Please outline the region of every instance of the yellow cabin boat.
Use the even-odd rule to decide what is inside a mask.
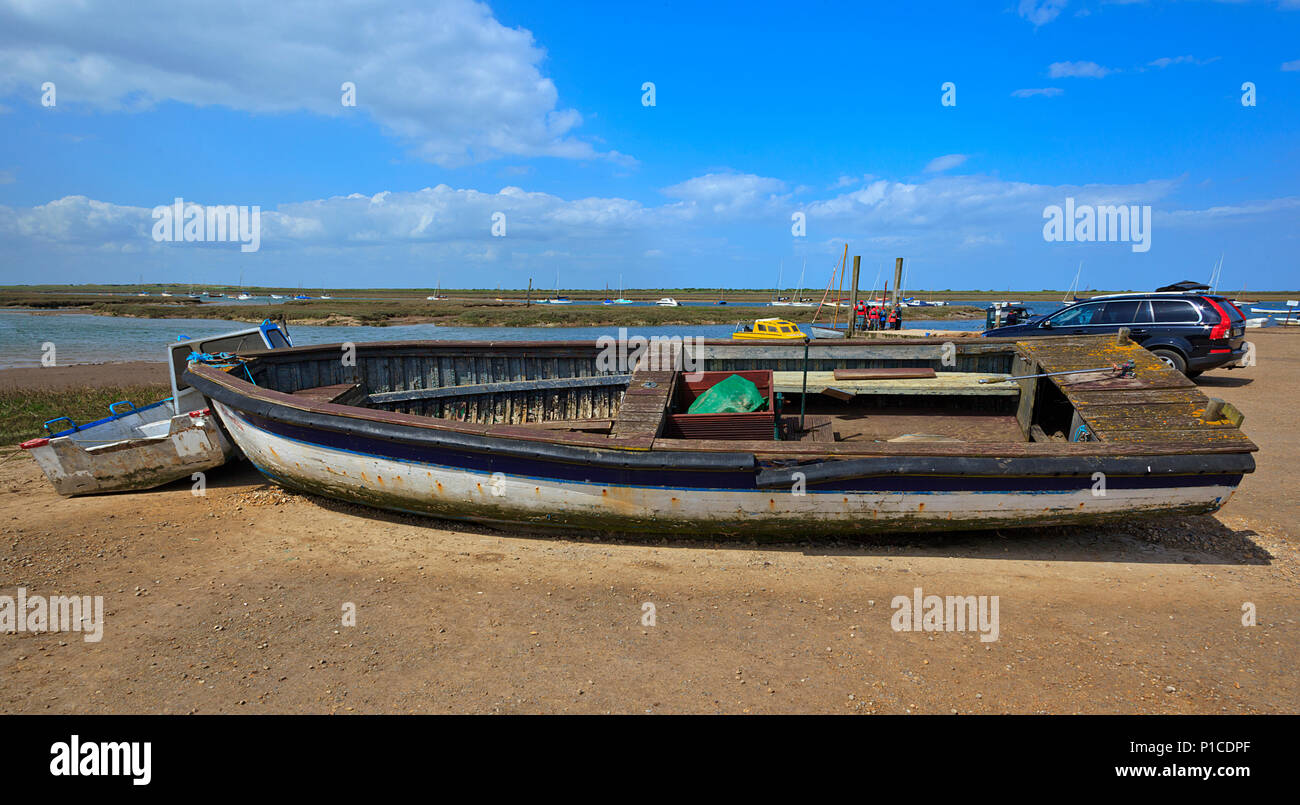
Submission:
[[[754,324],[733,332],[732,338],[738,340],[802,340],[807,337],[797,325],[787,320],[776,318],[755,319]]]

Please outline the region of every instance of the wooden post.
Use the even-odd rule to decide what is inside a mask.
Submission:
[[[833,328],[837,328],[839,305],[843,296],[843,284],[844,284],[848,244],[846,243],[844,254],[839,273],[839,281],[836,298],[834,300],[834,309]]]
[[[855,256],[854,259],[852,277],[852,291],[851,296],[850,319],[847,334],[849,338],[853,337],[857,323],[856,312],[859,292],[860,256]]]
[[[896,260],[896,265],[894,283],[895,287],[893,297],[893,303],[890,307],[896,307],[899,302],[899,295],[901,287],[903,264],[903,258],[899,256]]]
[[[1219,398],[1210,398],[1206,406],[1202,419],[1208,422],[1216,421],[1222,418],[1225,401]]]
[[[805,336],[804,343],[803,374],[802,383],[799,428],[800,434],[804,433],[805,423],[805,415],[807,392],[807,381],[810,339]]]
[[[1130,329],[1126,327],[1122,327],[1117,331],[1116,344],[1122,346],[1131,343],[1130,334]]]
[[[526,297],[526,307],[529,307],[531,304],[531,294],[532,286],[533,282],[531,276],[529,282],[528,289]]]

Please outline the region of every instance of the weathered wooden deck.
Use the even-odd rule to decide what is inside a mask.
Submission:
[[[1255,445],[1239,430],[1240,416],[1231,416],[1232,408],[1211,421],[1204,417],[1210,400],[1193,382],[1135,343],[1123,343],[1114,336],[1043,338],[1017,342],[1017,349],[1026,363],[1016,368],[1016,374],[1057,372],[1100,367],[1134,361],[1133,377],[1108,377],[1097,374],[1067,375],[1049,379],[1077,410],[1077,420],[1085,424],[1097,440],[1107,442],[1229,446],[1239,446],[1244,450],[1255,450]],[[1021,381],[1022,391],[1032,396],[1031,381]]]

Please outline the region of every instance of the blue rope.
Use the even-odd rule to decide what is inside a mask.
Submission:
[[[257,385],[244,360],[233,353],[226,352],[212,353],[201,353],[193,350],[187,358],[187,362],[198,362],[214,366],[215,368],[228,369],[239,367],[243,369],[250,383]]]

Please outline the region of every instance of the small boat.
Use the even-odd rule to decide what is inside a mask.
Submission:
[[[737,330],[731,336],[733,340],[802,340],[808,337],[795,324],[787,320],[776,318],[756,319],[753,324]]]
[[[162,297],[172,297],[173,295],[174,294],[163,292],[159,294]]]
[[[300,491],[382,509],[517,528],[678,536],[797,539],[902,531],[925,532],[1118,522],[1215,512],[1254,467],[1255,445],[1240,431],[1241,413],[1226,403],[1210,401],[1196,385],[1135,344],[1118,344],[1114,336],[948,340],[934,338],[796,343],[717,341],[658,344],[632,366],[610,364],[607,347],[591,342],[357,342],[354,365],[339,361],[339,343],[243,352],[237,367],[191,362],[183,380],[205,395],[235,444],[271,482]],[[767,404],[743,413],[688,414],[691,404],[714,384],[739,374]],[[925,432],[916,432],[918,415],[925,415]],[[1129,404],[1115,412],[1116,393]],[[1075,369],[1082,374],[1036,376]]]
[[[815,339],[842,339],[846,338],[846,330],[820,325],[809,325],[810,336]]]
[[[319,298],[323,300],[329,300],[333,299],[333,297],[329,295],[324,295],[324,294],[319,297]]]
[[[1013,302],[995,302],[986,308],[986,330],[993,329],[1014,324],[1022,324],[1033,318],[1032,312],[1021,303]]]
[[[669,297],[663,297],[656,302],[656,306],[673,307],[681,306],[679,302],[673,298]]]
[[[610,303],[617,305],[625,305],[634,304],[634,300],[626,298],[624,293],[623,280],[622,274],[619,275],[619,297],[612,300]]]
[[[566,297],[552,297],[547,299],[543,300],[544,303],[551,304],[572,304],[571,300]]]
[[[272,294],[270,296],[271,299],[282,299],[286,298],[282,295]]]
[[[59,494],[69,496],[150,489],[222,465],[236,452],[201,395],[182,379],[187,361],[196,354],[212,357],[255,348],[273,349],[291,346],[288,333],[268,320],[258,327],[197,339],[182,338],[167,347],[167,361],[170,368],[172,396],[138,408],[127,399],[110,404],[106,418],[79,425],[66,415],[43,423],[48,436],[25,441],[19,447],[29,452]],[[226,366],[228,359],[215,357],[214,362]],[[61,423],[68,427],[54,430]]]
[[[1266,316],[1254,317],[1245,319],[1245,328],[1259,328],[1267,326],[1270,322],[1270,318]]]
[[[251,300],[255,298],[254,296],[247,293],[241,293],[236,296],[236,300],[243,301]]]
[[[309,300],[313,298],[308,295],[303,294],[299,294],[292,297],[293,300]]]

